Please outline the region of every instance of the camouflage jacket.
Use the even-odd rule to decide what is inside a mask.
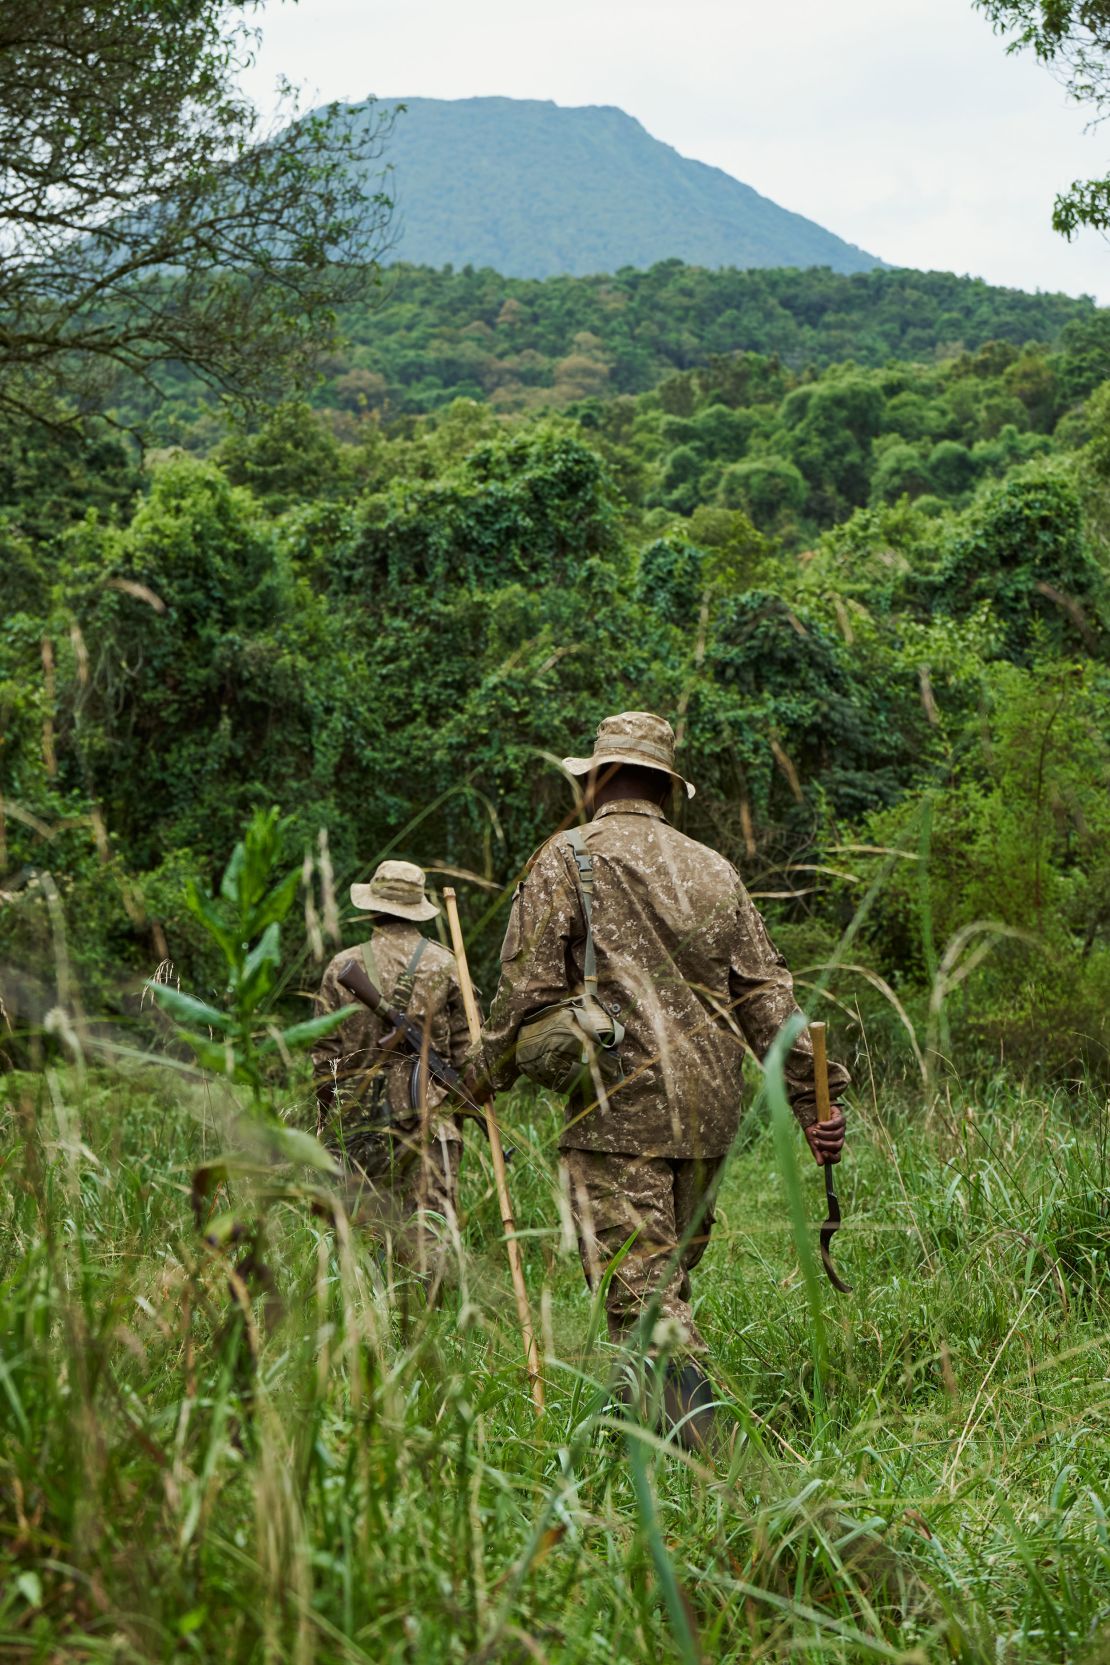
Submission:
[[[723,857],[671,827],[656,806],[645,801],[619,801],[605,805],[583,830],[595,875],[593,918],[601,1000],[617,1008],[627,1032],[621,1050],[625,1079],[609,1089],[602,1104],[569,1101],[562,1147],[682,1158],[723,1156],[739,1124],[745,1044],[762,1060],[783,1024],[797,1012],[791,977],[735,869]],[[517,1077],[513,1046],[522,1021],[582,987],[585,926],[574,859],[565,838],[555,837],[544,846],[515,894],[502,951],[501,981],[483,1035],[484,1066],[497,1087],[506,1087]],[[803,1127],[816,1120],[812,1042],[803,1031],[786,1058],[786,1085],[794,1112]],[[830,1088],[834,1101],[850,1079],[843,1067],[830,1063]]]
[[[338,1113],[343,1115],[363,1108],[371,1096],[375,1080],[380,1078],[394,1123],[413,1123],[417,1113],[411,1108],[409,1087],[413,1058],[405,1047],[383,1055],[377,1047],[388,1027],[375,1013],[360,1005],[338,1028],[313,1047],[314,1080],[318,1091],[335,1081]],[[467,1053],[469,1035],[453,956],[436,942],[429,940],[418,964],[407,1014],[419,1027],[430,1018],[430,1045],[458,1068]],[[398,920],[375,925],[370,941],[370,976],[391,1004],[398,980],[405,971],[422,934],[414,924]],[[315,1005],[319,1015],[352,1003],[352,997],[338,984],[338,974],[351,958],[362,961],[362,950],[358,945],[335,956],[326,969]],[[438,1137],[441,1126],[448,1140],[460,1137],[453,1117],[445,1116],[433,1120],[432,1135]],[[429,1108],[440,1106],[447,1096],[445,1089],[432,1079],[426,1089]],[[323,1134],[329,1116],[323,1115],[320,1130]]]

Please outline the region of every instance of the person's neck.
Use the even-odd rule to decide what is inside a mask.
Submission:
[[[633,802],[648,802],[661,809],[663,803],[642,790],[620,788],[616,789],[603,788],[593,795],[588,806],[591,813],[595,815],[602,809],[611,805]]]

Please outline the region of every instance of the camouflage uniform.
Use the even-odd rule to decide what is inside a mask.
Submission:
[[[413,1104],[411,1081],[414,1059],[404,1046],[384,1054],[378,1046],[388,1027],[377,1014],[360,1004],[339,1028],[313,1048],[319,1136],[344,1162],[352,1179],[352,1199],[359,1215],[403,1230],[397,1241],[404,1261],[422,1271],[442,1270],[425,1228],[427,1211],[453,1219],[462,1146],[456,1119],[451,1115],[445,1088],[430,1078],[423,1093],[429,1114],[422,1128],[420,1103]],[[413,977],[407,1013],[421,1030],[427,1021],[430,1047],[459,1067],[468,1047],[468,1030],[453,956],[437,943],[424,939],[414,923],[379,917],[369,940],[368,973],[390,1003],[420,941],[426,943]],[[320,1015],[353,1002],[337,980],[347,961],[363,957],[363,948],[341,952],[327,966],[315,1007]]]
[[[791,978],[736,870],[723,857],[671,827],[655,803],[624,799],[606,804],[582,831],[594,868],[594,929],[601,999],[618,1009],[627,1034],[621,1048],[625,1077],[599,1097],[570,1098],[561,1140],[587,1280],[595,1287],[607,1264],[635,1230],[640,1233],[609,1284],[606,1309],[612,1339],[626,1335],[698,1209],[705,1205],[694,1237],[661,1296],[661,1311],[679,1322],[693,1351],[704,1349],[690,1310],[688,1272],[703,1255],[713,1222],[712,1196],[739,1121],[745,1045],[762,1059],[784,1023],[797,1013]],[[555,837],[544,846],[515,894],[502,952],[501,980],[483,1036],[485,1070],[502,1089],[517,1077],[513,1046],[522,1021],[582,986],[585,929],[573,855],[565,838]],[[803,1031],[784,1061],[791,1107],[803,1127],[817,1120],[811,1039]],[[833,1099],[849,1082],[843,1067],[829,1065]]]

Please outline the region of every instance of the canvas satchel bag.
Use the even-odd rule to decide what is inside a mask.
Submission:
[[[540,1010],[518,1032],[515,1052],[518,1068],[531,1080],[563,1095],[600,1078],[600,1084],[613,1083],[624,1074],[619,1051],[626,1030],[616,1019],[616,1008],[605,1005],[599,995],[593,924],[594,868],[580,828],[572,829],[566,836],[576,862],[579,894],[586,926],[583,992]]]

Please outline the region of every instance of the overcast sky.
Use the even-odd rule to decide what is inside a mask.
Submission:
[[[263,50],[246,83],[259,104],[269,109],[280,74],[304,87],[306,104],[335,98],[500,95],[619,106],[683,154],[720,167],[767,195],[893,264],[967,272],[1000,284],[1092,294],[1110,303],[1110,245],[1090,232],[1070,245],[1050,230],[1055,189],[1105,168],[1105,136],[1084,134],[1085,115],[1030,56],[1011,57],[969,0],[798,0],[788,7],[755,0],[479,0],[394,0],[306,0],[281,6],[272,0],[265,13]]]

